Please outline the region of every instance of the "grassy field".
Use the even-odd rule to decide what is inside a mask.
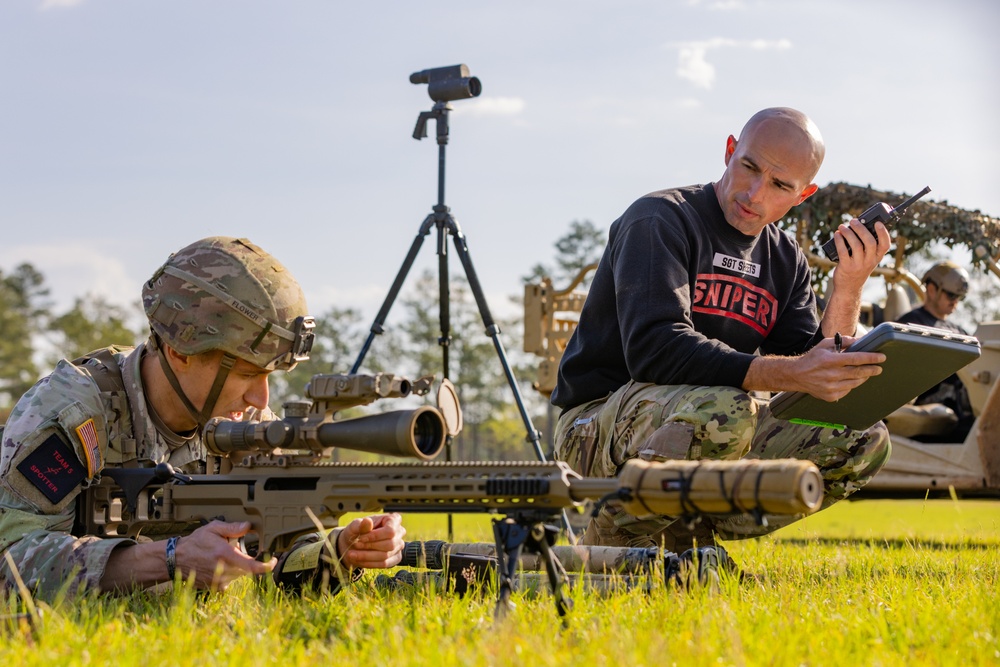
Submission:
[[[223,594],[197,595],[187,590],[41,606],[43,621],[33,632],[8,626],[0,636],[0,655],[6,665],[371,665],[881,665],[1000,665],[1000,502],[944,501],[864,501],[842,504],[761,540],[725,544],[733,556],[756,580],[741,582],[724,577],[720,588],[678,591],[654,580],[651,592],[633,591],[604,596],[574,588],[571,621],[564,630],[548,594],[515,595],[516,608],[501,623],[493,620],[494,601],[488,593],[461,599],[427,589],[389,592],[373,587],[371,574],[340,596],[288,597],[269,587],[240,582]],[[487,517],[456,516],[454,537],[461,542],[492,539]],[[411,539],[441,539],[446,536],[443,516],[406,516]],[[24,604],[8,599],[4,613],[24,612]]]

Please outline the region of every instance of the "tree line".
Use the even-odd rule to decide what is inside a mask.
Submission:
[[[76,298],[71,308],[61,313],[54,312],[49,290],[41,273],[29,263],[22,263],[9,273],[0,268],[0,411],[10,408],[15,401],[35,383],[40,375],[56,365],[61,358],[73,359],[95,349],[115,343],[134,344],[138,335],[128,324],[131,315],[127,309],[107,301],[104,297],[92,295]],[[6,412],[0,412],[0,416],[6,418]]]

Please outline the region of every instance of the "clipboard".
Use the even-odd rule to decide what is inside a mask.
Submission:
[[[876,351],[886,355],[882,373],[869,379],[836,402],[827,402],[802,392],[780,392],[770,401],[770,411],[775,417],[793,422],[833,428],[866,429],[979,357],[981,353],[979,340],[975,337],[933,327],[887,322],[879,325],[853,343],[845,352]]]

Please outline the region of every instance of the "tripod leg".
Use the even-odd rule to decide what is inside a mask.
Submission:
[[[449,355],[451,339],[450,330],[450,275],[448,263],[447,236],[444,226],[438,225],[438,250],[439,308],[439,328],[441,334],[438,338],[438,342],[442,349],[442,372],[444,378],[449,378]]]
[[[435,224],[435,215],[431,214],[423,222],[417,235],[412,242],[407,255],[371,327],[370,332],[355,362],[350,371],[351,375],[357,373],[361,366],[375,336],[384,332],[384,323],[393,304],[422,245],[424,238],[429,234],[430,230]]]
[[[439,301],[439,325],[440,335],[438,339],[442,355],[442,374],[445,379],[450,379],[450,345],[451,341],[450,328],[450,275],[448,261],[448,237],[445,224],[446,216],[446,210],[436,205],[434,217],[438,232],[437,241],[438,269]],[[445,460],[451,462],[453,438],[450,433],[445,435]],[[453,516],[450,512],[447,516],[447,534],[449,542],[454,538]]]
[[[449,216],[449,228],[454,240],[455,247],[460,259],[486,329],[486,334],[492,338],[505,375],[513,393],[523,423],[526,429],[528,438],[535,450],[539,460],[545,461],[546,457],[541,447],[539,433],[534,427],[525,407],[523,399],[515,378],[509,364],[503,344],[499,337],[500,329],[494,322],[480,284],[470,256],[466,239],[462,233],[453,217]]]
[[[499,337],[500,329],[493,320],[469,252],[466,238],[462,233],[456,220],[449,214],[446,221],[464,270],[483,322],[486,327],[486,333],[492,340],[509,386],[512,392],[529,440],[532,444],[538,459],[544,463],[547,459],[540,444],[540,433],[536,430],[528,413],[515,377],[511,368],[502,342]],[[564,510],[561,517],[563,528],[571,544],[576,544],[577,540],[567,515]]]

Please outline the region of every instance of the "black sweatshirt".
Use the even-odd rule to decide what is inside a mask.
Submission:
[[[560,364],[558,383],[551,400],[554,405],[567,408],[610,394],[631,379],[663,385],[680,384],[741,387],[754,354],[799,355],[820,340],[818,315],[806,257],[793,239],[772,224],[755,237],[745,235],[729,225],[717,200],[713,184],[657,191],[638,200],[611,226],[608,244],[597,270],[576,329]]]

